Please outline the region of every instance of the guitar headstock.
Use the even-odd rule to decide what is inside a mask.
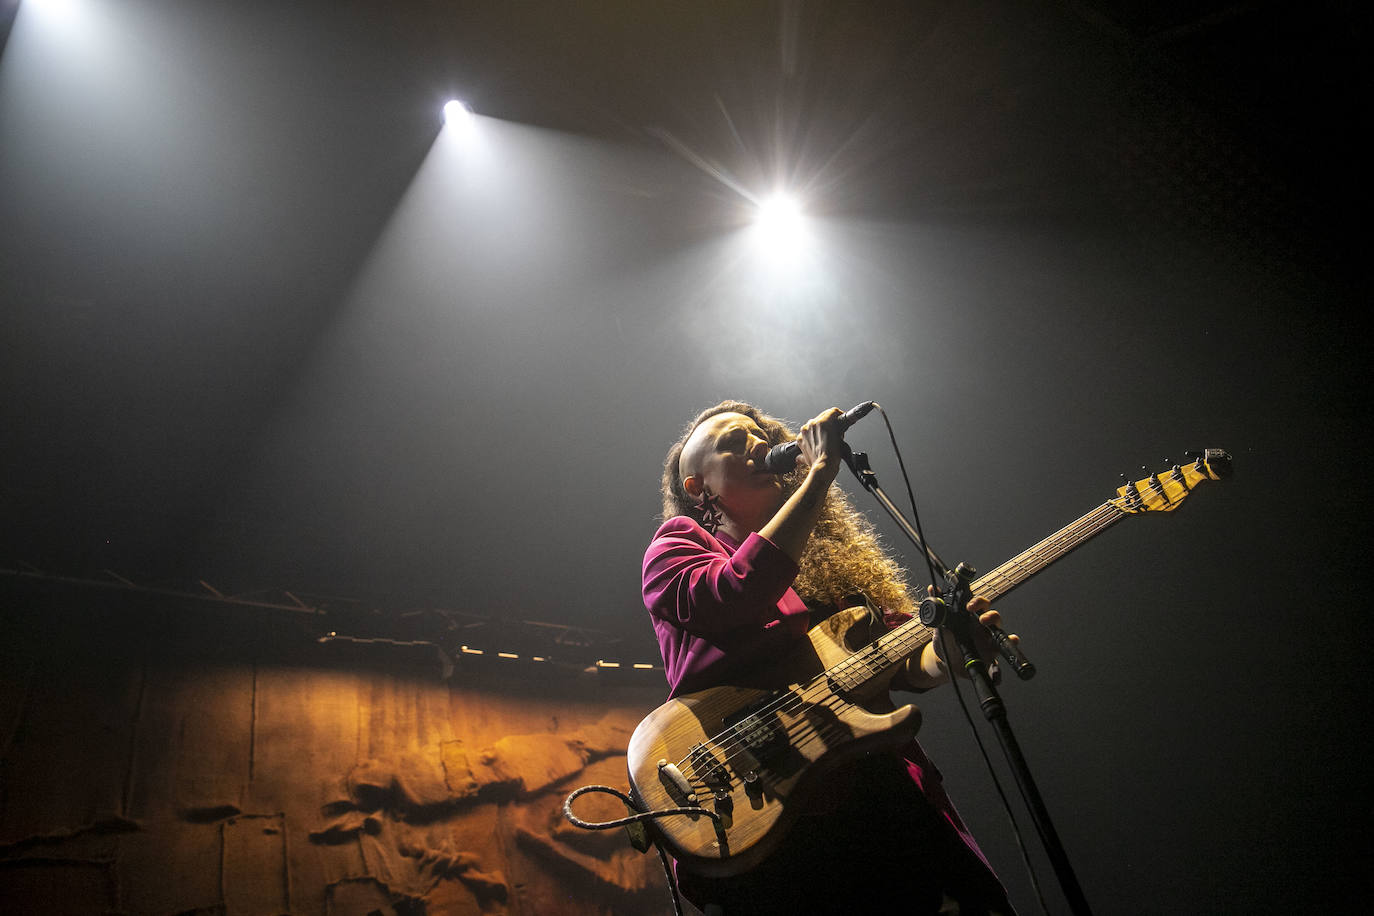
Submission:
[[[1221,449],[1207,449],[1202,452],[1187,452],[1188,463],[1163,470],[1117,489],[1117,498],[1110,500],[1111,504],[1124,512],[1135,514],[1147,512],[1168,512],[1178,508],[1197,484],[1207,480],[1221,480],[1232,473],[1232,455]]]

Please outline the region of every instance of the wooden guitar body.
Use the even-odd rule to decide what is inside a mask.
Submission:
[[[655,824],[680,861],[701,875],[733,874],[751,868],[774,851],[793,819],[821,800],[826,776],[843,763],[879,747],[895,747],[910,739],[920,726],[920,713],[914,705],[893,709],[887,698],[887,683],[896,670],[889,670],[885,679],[868,680],[847,689],[848,681],[839,684],[826,670],[843,664],[867,639],[868,609],[860,607],[836,614],[808,632],[808,643],[782,666],[760,674],[759,683],[786,683],[782,690],[746,685],[727,685],[672,699],[645,718],[631,737],[628,753],[631,786],[645,810],[697,805],[720,816],[719,826],[708,816],[663,818]]]

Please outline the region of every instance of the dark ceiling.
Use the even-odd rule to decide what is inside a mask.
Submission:
[[[804,179],[814,212],[832,217],[957,226],[1002,225],[1117,239],[1144,259],[1188,268],[1223,286],[1234,258],[1272,262],[1328,277],[1352,274],[1359,255],[1348,227],[1355,214],[1367,15],[1340,4],[917,3],[430,3],[133,5],[128,15],[156,26],[129,38],[155,92],[173,90],[122,127],[96,103],[46,140],[64,144],[56,154],[33,127],[59,119],[21,72],[9,77],[10,144],[3,266],[11,300],[11,391],[31,393],[9,405],[8,485],[42,503],[53,496],[167,517],[110,557],[49,513],[27,527],[23,551],[41,565],[80,569],[111,565],[198,579],[209,558],[193,548],[202,519],[237,498],[226,486],[302,371],[434,136],[438,104],[456,93],[485,115],[657,153],[684,166],[655,172],[636,190],[674,218],[648,230],[659,243],[680,246],[711,239],[738,221],[739,201],[718,177],[752,190]],[[69,337],[34,300],[37,293],[68,304]],[[92,442],[106,442],[98,470],[89,465]],[[626,240],[625,261],[646,255]]]

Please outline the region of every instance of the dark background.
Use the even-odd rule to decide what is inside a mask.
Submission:
[[[1354,138],[1367,116],[1369,13],[1347,4],[905,3],[69,3],[55,11],[5,0],[0,74],[1,560],[8,570],[192,591],[201,579],[229,595],[348,596],[352,626],[413,637],[417,609],[586,628],[623,661],[657,660],[638,594],[638,559],[654,527],[661,454],[696,410],[731,396],[799,422],[826,407],[877,398],[895,422],[929,538],[943,557],[989,569],[1112,496],[1121,479],[1168,467],[1190,448],[1221,447],[1235,455],[1235,479],[1200,487],[1180,513],[1130,519],[999,603],[1043,673],[1004,689],[1014,722],[1095,912],[1340,912],[1368,896],[1366,614],[1356,595],[1365,559],[1362,332],[1366,157]],[[925,742],[1023,912],[1037,907],[951,694],[925,696]],[[782,271],[757,272],[747,249],[744,197],[783,184],[804,189],[816,244]],[[874,418],[850,434],[895,494],[899,472]],[[460,141],[440,125],[439,106],[457,95],[481,116]],[[1050,911],[1064,910],[1046,868]]]

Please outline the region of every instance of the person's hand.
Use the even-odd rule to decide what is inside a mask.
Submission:
[[[804,459],[812,472],[827,473],[832,481],[844,456],[843,430],[840,424],[843,412],[837,408],[831,408],[804,424],[797,438]]]
[[[772,518],[758,530],[759,534],[772,542],[794,561],[800,563],[806,543],[822,511],[828,491],[838,472],[844,448],[840,420],[843,415],[839,409],[831,408],[804,424],[796,440],[808,467],[805,477]]]
[[[999,612],[990,608],[988,600],[980,596],[975,596],[969,600],[967,607],[969,613],[975,615],[981,625],[973,628],[974,638],[980,657],[990,668],[990,675],[997,676],[995,665],[998,654],[998,648],[989,628],[1001,626],[1002,619]],[[943,633],[934,642],[937,654],[942,664],[945,663]],[[1019,636],[1010,633],[1007,638],[1015,644],[1019,644]],[[928,586],[927,595],[937,596],[934,586]]]

